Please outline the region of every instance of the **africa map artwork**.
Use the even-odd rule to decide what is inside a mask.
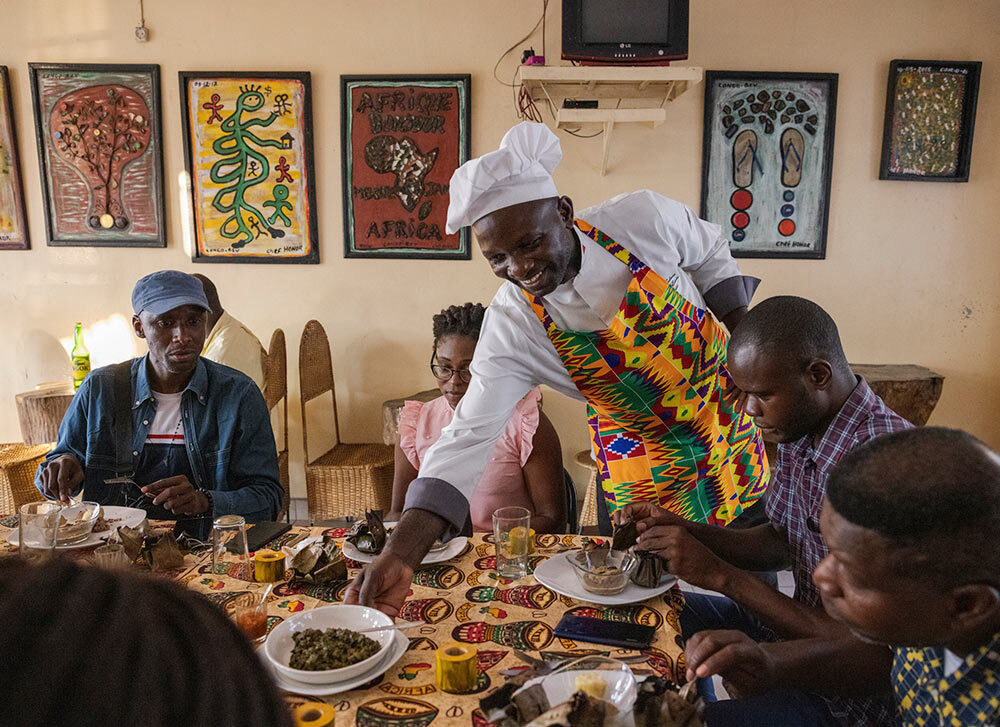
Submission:
[[[29,239],[25,209],[23,186],[10,94],[9,74],[6,66],[0,66],[0,250],[28,249]]]
[[[837,74],[764,73],[708,71],[706,75],[705,117],[701,210],[703,218],[722,226],[722,236],[729,239],[735,257],[825,258],[837,90]]]
[[[65,64],[29,64],[45,211],[48,245],[166,246],[159,75],[159,65]]]
[[[445,230],[449,200],[448,189],[452,173],[469,158],[470,75],[435,75],[427,76],[341,76],[345,257],[470,259],[469,234],[467,227],[450,236]]]
[[[970,159],[981,63],[895,60],[890,64],[880,178],[922,181],[968,181]]]
[[[319,263],[312,139],[311,85],[309,72],[256,74],[242,73],[179,72],[185,135],[185,152],[192,193],[194,236],[191,255],[195,262]]]

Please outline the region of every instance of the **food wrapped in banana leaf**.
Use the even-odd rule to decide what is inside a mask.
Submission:
[[[612,722],[617,713],[616,708],[609,703],[592,697],[581,691],[577,691],[567,702],[556,706],[527,723],[524,727],[602,727]]]
[[[627,550],[636,544],[638,537],[638,531],[636,523],[632,520],[616,528],[613,537],[611,548],[615,550],[623,551]]]
[[[666,570],[664,560],[657,555],[653,553],[645,551],[635,551],[638,562],[630,577],[633,583],[638,586],[644,588],[655,588],[659,583]]]
[[[309,544],[301,548],[294,556],[291,561],[291,566],[298,577],[307,578],[316,584],[320,584],[335,580],[347,580],[347,567],[342,553],[336,541],[328,536],[323,536],[321,540]]]
[[[366,511],[365,519],[357,522],[347,536],[346,541],[352,543],[357,549],[363,553],[374,555],[380,554],[387,540],[387,533],[380,511]]]
[[[633,712],[633,717],[636,727],[702,727],[703,723],[700,716],[704,701],[699,696],[694,682],[690,682],[679,688],[671,682],[658,676],[648,678],[639,684],[637,697]]]

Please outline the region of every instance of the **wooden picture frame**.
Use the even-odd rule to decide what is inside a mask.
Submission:
[[[922,61],[897,59],[890,62],[888,78],[879,180],[896,180],[952,182],[967,182],[969,177],[976,110],[982,63],[976,62]]]
[[[193,226],[192,261],[202,263],[283,263],[318,264],[319,258],[315,173],[314,169],[311,74],[307,72],[270,72],[179,71],[179,82],[186,166],[190,182]]]
[[[470,230],[466,227],[451,236],[445,233],[448,204],[448,187],[453,171],[470,158],[470,74],[439,74],[433,75],[346,75],[341,77],[343,205],[344,213],[344,253],[346,258],[386,258],[470,260]]]
[[[8,67],[0,64],[0,250],[26,250],[30,248],[30,237],[27,222],[23,180],[10,88],[10,79]]]
[[[825,259],[828,228],[838,74],[729,71],[706,71],[701,202],[701,217],[722,227],[722,235],[730,240],[733,257]]]
[[[47,244],[53,246],[166,247],[166,241],[159,64],[69,64],[29,63],[29,67],[44,206]]]

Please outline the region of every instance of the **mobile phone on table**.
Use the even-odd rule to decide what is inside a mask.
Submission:
[[[272,540],[285,533],[291,529],[291,525],[283,522],[262,522],[258,523],[247,524],[247,547],[249,552],[255,552],[262,548]],[[226,547],[231,552],[236,552],[237,544],[230,540]]]
[[[566,613],[554,629],[555,636],[578,641],[616,646],[629,649],[646,649],[650,647],[655,633],[655,627],[573,615]]]

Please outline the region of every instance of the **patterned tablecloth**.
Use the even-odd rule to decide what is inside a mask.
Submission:
[[[658,674],[683,684],[684,666],[677,613],[683,602],[677,588],[641,604],[610,607],[589,605],[557,594],[537,583],[532,575],[514,583],[497,578],[494,568],[495,558],[491,534],[473,536],[460,554],[448,562],[421,567],[415,574],[410,594],[399,617],[406,620],[424,620],[427,625],[410,630],[408,651],[384,674],[359,689],[324,698],[288,695],[292,706],[308,701],[326,701],[337,711],[337,726],[351,724],[367,727],[486,724],[478,710],[478,700],[490,689],[505,682],[501,671],[525,665],[513,652],[517,649],[539,656],[595,653],[628,658],[633,671]],[[658,627],[653,647],[642,652],[578,643],[553,636],[554,627],[566,612]],[[470,644],[477,648],[481,677],[475,694],[455,695],[442,692],[435,687],[434,653],[438,646],[453,640]],[[212,574],[209,553],[185,556],[185,566],[167,575],[224,607],[243,592],[263,590],[267,585],[246,581],[230,573]],[[320,586],[295,578],[276,584],[269,599],[269,628],[295,613],[342,600],[349,581],[338,581]],[[580,545],[584,538],[567,535],[538,535],[530,562],[532,569],[547,558]],[[268,545],[273,548],[292,545],[309,536],[324,534],[343,539],[345,529],[296,527]],[[17,552],[5,539],[16,523],[16,517],[0,518],[0,556]],[[67,551],[77,557],[89,557],[90,550]],[[348,561],[351,577],[362,565]]]

